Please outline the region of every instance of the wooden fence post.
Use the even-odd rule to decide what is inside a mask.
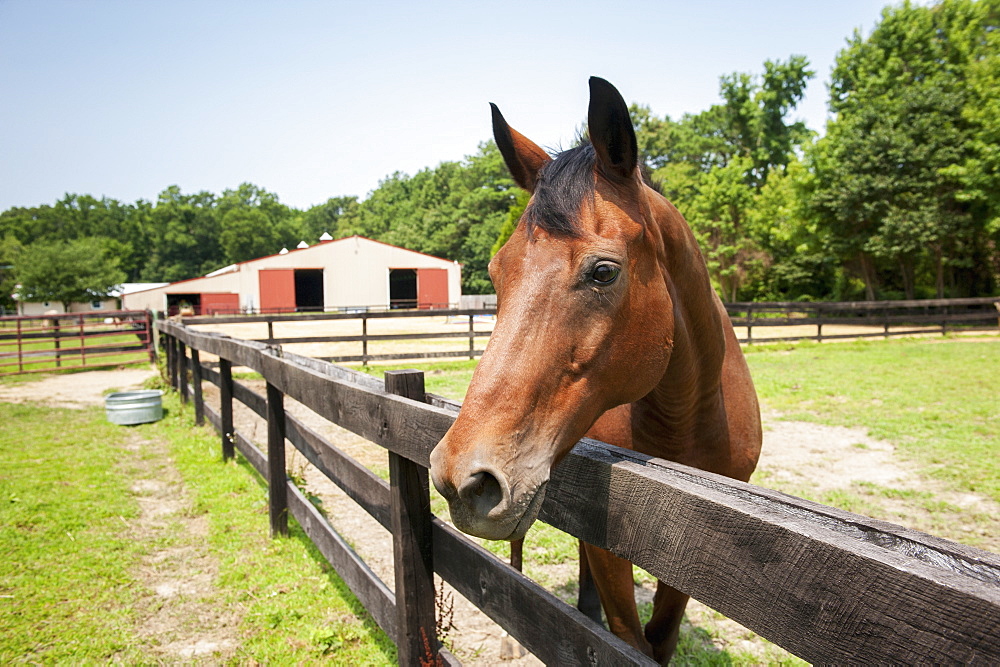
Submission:
[[[398,661],[400,665],[433,664],[438,651],[436,629],[434,575],[432,553],[430,504],[428,471],[422,466],[390,451],[391,518],[396,592]],[[424,372],[411,370],[385,372],[386,392],[425,402]],[[427,655],[428,646],[433,655]]]
[[[233,395],[232,362],[220,357],[219,362],[220,384],[220,401],[223,461],[234,458]]]
[[[822,333],[822,325],[823,327],[822,318],[823,308],[821,305],[817,305],[815,309],[816,314],[817,332],[817,342],[822,342],[823,338]]]
[[[204,425],[204,406],[202,390],[202,367],[200,361],[200,351],[192,346],[191,351],[191,357],[192,377],[194,393],[195,420],[197,425]]]
[[[475,359],[474,348],[474,315],[470,310],[469,317],[469,359]]]
[[[368,358],[367,318],[368,317],[362,315],[362,364],[367,366]]]
[[[747,310],[747,344],[753,344],[752,335],[752,316],[753,310],[752,306],[748,305]]]
[[[283,395],[277,387],[268,382],[266,386],[268,435],[268,478],[270,533],[272,538],[288,535],[288,526],[287,477],[285,455],[286,424]]]
[[[54,346],[56,367],[61,367],[61,351],[60,328],[61,319],[57,318],[52,319],[53,326]]]
[[[187,405],[189,396],[187,377],[187,357],[186,346],[179,338],[177,342],[178,348],[178,353],[177,357],[178,365],[178,376],[180,395],[182,404]]]
[[[86,366],[86,349],[85,351],[86,337],[83,313],[79,317],[79,331],[80,345],[81,365]]]
[[[23,373],[23,353],[22,330],[22,319],[18,319],[16,322],[17,356],[18,354],[18,371]]]
[[[168,334],[161,332],[161,344],[165,352],[165,360],[168,385],[172,388],[176,388],[174,369],[174,352],[173,337]]]

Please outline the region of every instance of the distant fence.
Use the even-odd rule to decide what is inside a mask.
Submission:
[[[950,331],[982,329],[998,329],[1000,325],[1000,297],[898,301],[840,302],[746,302],[725,304],[734,327],[747,327],[747,332],[740,342],[754,343],[753,329],[799,326],[816,327],[815,334],[785,335],[775,336],[787,340],[809,339],[818,341],[851,338],[907,336],[939,332],[944,335]],[[844,327],[850,327],[849,331],[837,331]]]
[[[6,375],[122,365],[151,361],[153,357],[151,312],[147,311],[96,311],[84,313],[70,313],[27,316],[0,317],[0,376]]]
[[[428,454],[455,419],[459,404],[423,392],[422,374],[411,370],[387,374],[385,381],[267,345],[194,330],[173,321],[159,321],[172,382],[185,402],[193,399],[197,421],[209,420],[220,434],[224,459],[239,450],[268,483],[272,535],[284,534],[291,514],[399,649],[400,665],[431,664],[439,645],[434,634],[434,573],[439,575],[547,664],[651,664],[648,659],[429,513]],[[582,440],[553,472],[539,518],[568,533],[619,555],[806,660],[821,663],[898,663],[999,664],[1000,652],[1000,556],[890,524],[590,440]],[[368,567],[286,474],[285,440],[393,534],[396,590],[392,592]],[[384,482],[286,411],[285,398],[295,399],[322,417],[389,450],[390,482]],[[233,400],[240,401],[269,423],[266,454],[233,426]],[[232,379],[236,365],[258,371],[267,382],[265,397]],[[204,380],[220,387],[220,411],[213,411],[201,398]],[[202,353],[219,358],[217,372],[201,361]],[[449,665],[457,661],[444,650],[439,655]]]
[[[185,324],[267,323],[268,337],[255,339],[273,345],[304,343],[360,343],[360,354],[321,356],[323,360],[338,363],[466,357],[472,359],[481,355],[484,349],[476,347],[476,339],[488,338],[492,331],[490,316],[495,315],[495,307],[468,309],[388,310],[384,311],[356,309],[351,312],[248,315],[183,318]],[[1000,297],[988,298],[879,302],[755,302],[726,304],[727,310],[743,344],[809,339],[818,341],[857,338],[907,336],[1000,328]],[[468,328],[462,331],[379,334],[368,333],[368,321],[377,319],[424,317],[441,316],[468,320]],[[304,336],[274,337],[274,323],[316,321],[321,320],[359,320],[362,333],[348,336]],[[414,350],[405,352],[374,354],[369,351],[369,344],[390,341],[416,341],[433,339],[465,340],[468,344],[462,349],[428,351]],[[761,336],[762,329],[770,333]]]

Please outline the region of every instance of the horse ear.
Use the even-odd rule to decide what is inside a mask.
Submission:
[[[494,137],[506,164],[513,178],[518,185],[529,192],[534,192],[537,181],[537,175],[539,171],[551,158],[544,150],[512,128],[507,124],[496,105],[491,103],[493,128]]]
[[[637,142],[627,105],[618,90],[610,83],[600,77],[591,77],[589,81],[591,95],[588,113],[588,126],[590,139],[605,174],[613,180],[626,180],[631,179],[638,164],[638,155]]]

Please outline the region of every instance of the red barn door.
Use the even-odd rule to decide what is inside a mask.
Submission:
[[[263,269],[259,272],[260,308],[261,313],[276,312],[294,312],[296,307],[294,269]]]
[[[418,308],[424,309],[431,308],[445,308],[449,305],[448,292],[448,269],[417,269]]]

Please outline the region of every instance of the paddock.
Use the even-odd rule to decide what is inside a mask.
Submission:
[[[803,658],[816,662],[887,661],[996,662],[1000,597],[1000,559],[991,554],[920,533],[657,460],[643,458],[591,442],[582,442],[556,474],[542,512],[543,520],[578,537],[613,550]],[[398,543],[406,543],[398,528],[410,472],[419,480],[428,452],[453,419],[457,404],[431,396],[428,403],[394,396],[372,378],[269,346],[196,331],[172,322],[160,322],[180,394],[193,397],[196,411],[234,439],[238,448],[265,475],[283,465],[285,438],[392,531]],[[410,641],[410,656],[420,656],[419,629],[429,622],[404,618],[411,606],[394,604],[415,574],[400,571],[408,564],[433,562],[433,569],[475,601],[544,662],[642,662],[642,658],[622,650],[608,634],[465,539],[438,519],[422,513],[408,516],[430,532],[417,539],[419,558],[397,558],[395,592],[372,580],[319,514],[286,479],[271,485],[273,529],[280,533],[284,490],[290,511],[304,526],[379,623],[400,646],[401,664]],[[389,485],[354,469],[343,454],[317,438],[281,408],[285,394],[385,448],[401,459]],[[229,395],[269,417],[268,457],[227,422]],[[255,369],[266,378],[268,398],[253,396],[230,381],[233,364]],[[670,507],[671,526],[656,526],[648,535],[634,535],[627,528],[650,507]],[[201,396],[203,378],[221,386],[221,413],[205,409]],[[218,373],[200,364],[202,351],[222,358]],[[539,610],[537,618],[510,618],[510,609]],[[633,509],[622,500],[638,494],[647,500]],[[712,569],[728,573],[723,582],[702,575]],[[179,382],[190,366],[193,383]]]

